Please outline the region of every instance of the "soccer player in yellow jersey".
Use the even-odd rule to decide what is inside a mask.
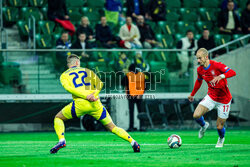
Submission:
[[[69,68],[61,75],[60,80],[62,85],[68,92],[72,94],[73,101],[62,109],[55,117],[54,122],[54,127],[57,135],[60,141],[50,150],[50,153],[57,153],[59,149],[60,149],[66,146],[65,133],[64,121],[70,119],[79,117],[85,114],[88,114],[94,117],[95,119],[100,121],[106,128],[106,129],[115,134],[121,138],[131,143],[133,148],[134,152],[140,152],[140,145],[123,129],[116,126],[113,122],[108,112],[102,104],[98,96],[103,86],[102,82],[96,74],[92,71],[86,68],[80,68],[80,60],[77,55],[71,54],[67,59],[67,64]]]

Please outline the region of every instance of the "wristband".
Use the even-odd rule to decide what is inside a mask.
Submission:
[[[220,74],[222,75],[218,75],[223,79],[226,78],[224,74]]]

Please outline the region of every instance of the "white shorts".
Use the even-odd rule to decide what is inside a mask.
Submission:
[[[210,95],[206,95],[203,99],[199,104],[200,104],[204,106],[209,109],[209,111],[215,108],[217,108],[217,113],[218,117],[223,119],[227,119],[229,116],[231,101],[227,104],[220,103],[213,100],[208,96]]]

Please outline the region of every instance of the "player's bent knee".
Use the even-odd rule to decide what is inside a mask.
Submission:
[[[109,131],[112,132],[112,130],[117,126],[115,124],[111,122],[112,123],[110,123],[106,125],[105,124],[105,128]]]
[[[68,120],[67,119],[62,113],[62,111],[61,111],[57,113],[55,117],[56,118],[62,119],[64,121]]]
[[[195,112],[194,112],[193,117],[194,119],[198,119],[202,116],[201,115]]]
[[[219,130],[223,129],[223,125],[222,124],[218,124],[217,127],[218,131]]]

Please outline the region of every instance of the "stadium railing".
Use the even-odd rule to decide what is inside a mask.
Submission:
[[[211,58],[213,57],[211,57],[215,52],[215,54],[219,52],[225,53],[225,52],[227,53],[239,47],[244,47],[248,44],[250,43],[250,34],[246,34],[248,35],[245,35],[236,39],[235,39],[232,41],[226,43],[210,50],[209,49],[210,57]]]

